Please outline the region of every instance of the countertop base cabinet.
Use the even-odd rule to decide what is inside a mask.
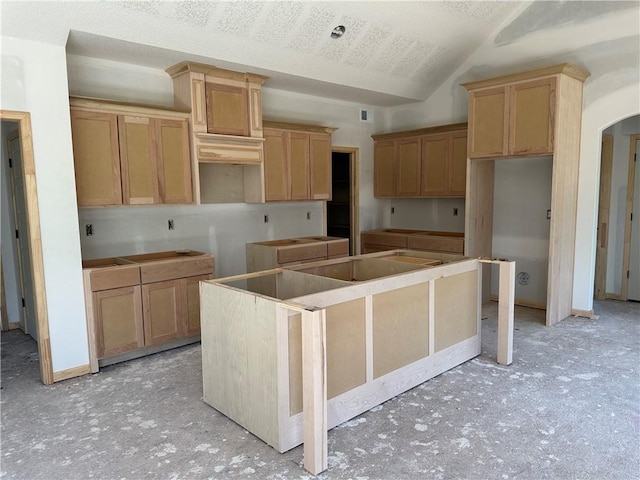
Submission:
[[[361,232],[361,250],[363,254],[396,249],[409,249],[419,251],[441,252],[446,253],[462,254],[464,249],[464,234],[456,232],[435,232],[419,230],[403,229],[383,229]]]
[[[167,252],[85,261],[83,272],[87,313],[87,324],[90,340],[90,354],[91,372],[97,372],[99,367],[198,341],[200,333],[199,281],[213,279],[214,260],[211,255],[189,251]]]

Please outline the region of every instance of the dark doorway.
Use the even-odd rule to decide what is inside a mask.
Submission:
[[[332,151],[332,199],[327,202],[327,235],[346,238],[350,238],[350,252],[353,252],[351,229],[351,201],[352,197],[351,184],[351,153]]]

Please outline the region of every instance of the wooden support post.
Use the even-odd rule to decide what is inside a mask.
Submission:
[[[324,309],[302,310],[302,327],[303,397],[303,430],[304,452],[304,468],[315,476],[328,468],[327,432],[327,417],[326,350],[326,315]]]
[[[515,261],[499,261],[499,290],[498,323],[497,360],[499,364],[508,365],[512,364],[513,344],[514,312],[515,282]]]

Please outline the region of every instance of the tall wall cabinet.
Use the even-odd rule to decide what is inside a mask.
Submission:
[[[492,256],[493,190],[502,187],[494,184],[494,163],[496,159],[514,157],[552,155],[553,160],[546,324],[551,325],[572,314],[572,299],[580,137],[583,83],[590,74],[570,64],[561,65],[463,84],[469,93],[468,110],[468,176],[465,213],[465,254],[469,256]]]

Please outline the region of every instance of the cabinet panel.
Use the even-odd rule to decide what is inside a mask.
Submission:
[[[264,129],[265,145],[265,158],[264,165],[265,187],[265,197],[266,201],[288,200],[288,136],[286,132],[280,130]]]
[[[513,155],[522,154],[553,153],[553,137],[555,102],[555,78],[541,80],[513,85],[510,91],[510,137],[509,142],[510,148],[509,153]]]
[[[123,288],[107,290],[93,293],[94,314],[96,323],[96,329],[97,357],[101,358],[143,347],[144,341],[142,311],[140,296],[140,286],[132,286]]]
[[[413,138],[411,139],[401,140],[397,142],[397,173],[397,196],[418,196],[420,192],[421,151],[421,143],[420,138]]]
[[[396,176],[395,157],[395,142],[389,141],[387,142],[376,142],[374,148],[374,155],[375,159],[374,164],[374,196],[379,197],[393,197],[396,193],[396,184],[395,180]]]
[[[191,277],[184,280],[186,284],[186,295],[185,299],[186,303],[185,314],[184,318],[185,322],[183,326],[185,336],[194,336],[200,334],[200,307],[199,282],[213,278],[212,274],[196,277]]]
[[[158,187],[156,180],[157,176],[156,155],[151,120],[147,117],[119,115],[118,120],[120,155],[120,161],[122,176],[122,192],[124,204],[151,204],[160,202]]]
[[[117,118],[115,114],[82,111],[72,109],[70,114],[71,119],[77,198],[78,206],[115,205],[122,204],[122,196],[117,124]]]
[[[310,175],[310,198],[313,200],[326,200],[331,199],[332,191],[331,164],[331,136],[327,134],[309,134]]]
[[[191,167],[189,152],[189,129],[187,120],[155,119],[155,132],[157,148],[158,179],[162,203],[193,203]]]
[[[248,112],[247,89],[242,87],[206,82],[206,93],[207,129],[208,133],[248,136],[249,132]]]
[[[508,88],[500,87],[469,93],[469,136],[468,145],[470,158],[496,156],[506,154],[508,145]]]
[[[425,136],[422,141],[422,162],[421,191],[422,195],[442,195],[448,193],[449,171],[448,172],[450,153],[450,135]]]
[[[181,334],[180,321],[183,308],[182,304],[185,294],[181,291],[185,288],[185,284],[179,280],[142,285],[142,296],[144,327],[144,345],[148,346],[176,339]]]
[[[451,135],[450,146],[451,150],[450,161],[449,184],[449,194],[452,196],[459,196],[464,197],[466,194],[466,182],[467,160],[467,132],[457,133]]]
[[[290,186],[289,190],[290,194],[289,199],[294,200],[306,200],[310,198],[309,184],[310,174],[309,166],[310,160],[310,141],[309,134],[295,132],[291,132],[289,135],[290,156],[289,160],[289,176]]]

